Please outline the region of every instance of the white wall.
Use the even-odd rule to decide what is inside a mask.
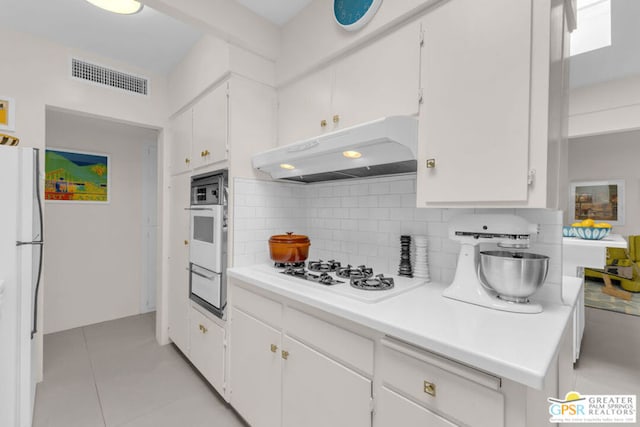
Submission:
[[[63,148],[109,155],[110,197],[109,204],[57,202],[46,202],[44,274],[48,283],[44,290],[45,334],[140,313],[143,270],[146,264],[143,254],[143,226],[142,218],[143,160],[145,145],[156,143],[158,131],[55,111],[47,111],[46,130],[47,148]]]
[[[631,130],[640,128],[640,75],[620,79],[572,89],[570,93],[569,112],[569,128],[568,133],[569,137],[577,137]]]
[[[0,29],[0,39],[7,41],[3,47],[3,58],[7,59],[0,68],[0,95],[14,98],[16,102],[16,128],[13,134],[20,138],[22,146],[45,148],[45,110],[47,106],[52,106],[93,115],[102,116],[125,122],[136,123],[159,128],[163,126],[166,118],[166,80],[162,77],[121,63],[69,48],[26,34]],[[83,59],[92,61],[121,70],[146,76],[151,79],[151,94],[147,97],[128,94],[120,90],[101,87],[75,80],[69,77],[71,55],[77,55]],[[41,364],[42,344],[42,336],[41,332],[35,336],[36,358]],[[38,330],[42,332],[44,317],[41,312],[39,316],[40,322]],[[47,277],[43,276],[42,290],[47,288]],[[42,292],[40,296],[39,307],[43,307]],[[42,371],[40,366],[36,371]]]
[[[621,179],[625,179],[625,225],[614,227],[612,232],[626,236],[640,234],[640,172],[640,131],[631,131],[578,138],[574,138],[569,141],[569,173],[570,181],[583,181]],[[569,224],[572,220],[568,211],[565,217],[565,223]]]
[[[337,25],[333,15],[333,1],[319,0],[313,0],[307,7],[282,27],[281,46],[281,52],[277,62],[277,73],[278,85],[285,84],[302,74],[309,72],[323,62],[334,59],[348,51],[357,47],[404,21],[416,18],[428,8],[443,0],[419,0],[383,1],[378,11],[372,20],[361,30],[354,32],[348,32]]]
[[[291,231],[309,236],[311,241],[309,259],[335,259],[355,265],[367,264],[379,272],[397,274],[400,258],[400,234],[426,235],[428,239],[429,268],[432,280],[449,283],[453,280],[460,245],[449,239],[447,222],[452,216],[462,213],[490,213],[495,212],[515,214],[541,225],[541,231],[530,251],[551,256],[547,283],[561,283],[561,241],[562,212],[539,209],[450,209],[416,208],[415,175],[337,181],[304,185],[244,179],[235,179],[234,204],[234,249],[233,266],[241,266],[269,262],[268,240],[271,235]]]

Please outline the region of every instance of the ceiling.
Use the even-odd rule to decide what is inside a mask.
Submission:
[[[0,25],[4,28],[36,35],[72,48],[80,49],[130,64],[155,73],[165,74],[175,66],[202,35],[200,31],[147,7],[137,14],[131,15],[119,15],[99,9],[83,0],[0,0]]]
[[[611,5],[611,46],[584,53],[571,57],[570,72],[571,87],[580,87],[640,74],[640,26],[638,22],[640,18],[640,0],[612,0]]]
[[[313,0],[236,0],[241,4],[270,21],[279,26],[281,26],[287,22],[305,7]]]
[[[202,35],[201,31],[154,10],[147,6],[138,14],[123,16],[104,11],[82,0],[0,0],[0,25],[4,28],[32,34],[69,47],[83,50],[132,65],[159,74],[166,74],[182,59],[193,45]],[[277,25],[283,25],[313,0],[236,0],[240,3]]]

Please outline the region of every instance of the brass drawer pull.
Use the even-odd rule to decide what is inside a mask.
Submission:
[[[273,344],[271,344],[270,347],[271,352],[276,353],[278,348],[277,345]]]
[[[289,353],[288,351],[284,351],[284,349],[281,353],[282,358],[286,360],[288,359]]]
[[[327,126],[327,121],[325,120],[321,120],[320,125],[323,128]]]
[[[434,397],[436,396],[436,385],[433,383],[426,381],[424,381],[424,393],[428,394]]]
[[[208,330],[207,329],[204,325],[200,324],[199,327],[200,331],[204,334],[207,333]]]
[[[188,245],[188,240],[184,240],[184,245]]]
[[[427,159],[426,162],[426,167],[429,168],[435,168],[436,166],[436,159]]]
[[[189,158],[185,158],[185,163],[188,164],[190,163],[190,159]]]
[[[334,115],[332,119],[334,124],[337,124],[340,120],[340,116],[338,115]]]
[[[203,156],[205,157],[209,155],[211,153],[207,150],[206,150],[204,151],[203,152]]]

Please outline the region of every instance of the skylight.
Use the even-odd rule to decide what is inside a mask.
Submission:
[[[611,0],[577,0],[577,29],[571,33],[570,56],[576,55],[612,45],[611,44]]]

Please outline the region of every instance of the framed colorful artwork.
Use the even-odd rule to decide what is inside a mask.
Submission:
[[[56,202],[109,203],[110,193],[109,155],[82,152],[63,149],[46,149],[45,158],[45,200]]]
[[[598,222],[606,222],[613,225],[624,225],[624,180],[608,180],[604,181],[571,182],[570,205],[570,210],[573,222],[577,222],[586,219],[592,219]]]
[[[0,130],[13,131],[15,130],[15,102],[13,98],[7,97],[0,95]]]

